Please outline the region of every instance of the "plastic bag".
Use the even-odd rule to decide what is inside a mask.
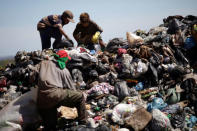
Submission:
[[[127,76],[129,75],[130,76],[132,72],[133,69],[132,68],[131,63],[133,59],[133,57],[128,54],[123,54],[122,57],[122,64],[121,62],[122,70],[122,75]]]
[[[166,107],[167,106],[166,102],[165,104],[162,98],[155,98],[154,97],[153,102],[149,103],[148,104],[147,110],[150,112],[151,111],[154,109],[160,109],[160,110]]]
[[[73,47],[74,45],[73,41],[72,40],[68,40],[64,39],[58,42],[59,41],[56,41],[54,42],[53,47],[55,49],[64,48],[64,47],[68,48],[69,47]]]
[[[165,27],[153,27],[155,28],[151,28],[149,31],[149,34],[155,35],[159,35],[158,34],[163,32],[167,30],[167,28]]]
[[[184,127],[185,123],[185,116],[186,118],[185,112],[184,112],[180,110],[174,114],[172,114],[170,119],[171,123],[174,128],[180,128],[180,129]]]
[[[112,117],[113,122],[117,123],[121,125],[125,124],[124,123],[125,118],[130,116],[133,112],[137,110],[137,106],[133,104],[119,104],[115,106],[113,110]]]
[[[167,90],[167,93],[166,96],[167,94],[166,101],[169,105],[170,104],[175,104],[180,101],[180,93],[177,93],[175,90],[175,88],[171,88]]]
[[[36,105],[37,95],[37,88],[33,88],[32,90],[17,98],[11,102],[5,107],[0,111],[0,130],[22,130],[26,125],[33,124],[39,121],[40,119],[38,118],[40,118],[38,114]]]
[[[148,63],[145,63],[140,60],[140,61],[137,62],[137,65],[134,66],[134,70],[135,69],[133,73],[132,71],[132,77],[137,78],[144,74],[148,71]]]
[[[144,41],[141,37],[134,34],[130,32],[127,32],[126,34],[128,42],[129,42],[129,44],[131,47],[136,44],[142,44]]]
[[[195,41],[193,37],[187,37],[184,44],[184,48],[186,49],[190,49],[194,47],[195,45]]]
[[[114,93],[117,97],[118,95],[118,97],[120,101],[124,99],[126,96],[130,96],[130,92],[127,85],[126,81],[122,81],[118,82],[115,84]]]
[[[108,44],[107,43],[106,51],[110,52],[110,53],[114,52],[115,53],[118,49],[119,48],[124,47],[122,46],[129,44],[124,40],[122,39],[124,38],[113,38],[115,39],[110,40]]]
[[[167,32],[170,34],[175,34],[178,30],[183,28],[184,24],[180,21],[177,19],[175,18],[169,21],[169,27]]]
[[[177,112],[179,109],[180,111],[180,107],[181,108],[179,104],[172,104],[174,105],[169,105],[161,110],[163,112],[165,112],[169,114],[173,114]]]
[[[144,86],[145,85],[141,82],[140,82],[135,86],[134,87],[136,90],[137,91],[143,90]]]
[[[103,124],[99,125],[99,126],[95,128],[87,127],[82,125],[74,126],[69,129],[64,129],[67,130],[71,131],[69,130],[74,131],[111,131],[111,128]]]
[[[151,127],[151,131],[160,131],[166,129],[170,129],[172,128],[171,125],[169,118],[163,113],[159,110],[157,109],[153,109],[152,112],[153,120],[152,118]]]

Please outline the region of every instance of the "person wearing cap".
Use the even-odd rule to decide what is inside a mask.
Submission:
[[[76,26],[75,31],[74,29],[73,35],[76,41],[78,42],[78,46],[84,46],[89,49],[91,50],[95,50],[95,44],[100,44],[101,48],[104,48],[105,46],[105,45],[100,35],[103,31],[96,23],[91,20],[88,13],[82,13],[80,16],[80,21]]]
[[[56,130],[57,118],[57,108],[61,106],[74,107],[78,108],[77,109],[78,115],[77,121],[81,124],[86,124],[86,119],[85,100],[84,95],[80,92],[78,92],[73,84],[74,83],[69,71],[66,67],[67,62],[72,59],[71,58],[65,50],[60,50],[55,54],[54,55],[55,59],[53,60],[44,60],[35,66],[30,66],[29,69],[33,71],[32,75],[31,80],[34,84],[35,82],[38,88],[37,103],[38,111],[43,121],[44,130],[49,131],[53,130],[55,131]],[[33,77],[33,76],[37,76],[38,77]]]
[[[71,11],[67,10],[63,12],[62,15],[50,15],[43,18],[39,21],[37,25],[37,29],[40,33],[41,40],[42,46],[42,50],[45,49],[47,49],[51,47],[51,38],[54,38],[55,40],[53,44],[53,48],[56,48],[56,43],[59,43],[61,41],[62,35],[68,40],[72,43],[73,43],[72,41],[64,31],[62,27],[70,22],[74,23],[73,17],[73,13]]]

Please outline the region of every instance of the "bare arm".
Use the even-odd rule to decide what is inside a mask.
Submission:
[[[59,24],[57,25],[59,29],[61,34],[65,36],[64,37],[68,40],[71,40],[66,33],[65,33],[61,24]]]
[[[78,43],[80,42],[80,35],[79,26],[78,23],[73,33],[73,36]]]

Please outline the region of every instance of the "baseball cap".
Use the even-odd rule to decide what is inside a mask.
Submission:
[[[74,23],[73,17],[74,17],[72,12],[69,10],[67,10],[63,12],[62,16],[67,18],[70,22]]]

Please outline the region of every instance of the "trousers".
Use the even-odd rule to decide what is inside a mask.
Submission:
[[[65,94],[63,100],[58,103],[57,104],[57,105],[49,109],[38,109],[39,112],[42,118],[44,127],[44,130],[49,131],[51,131],[56,130],[57,118],[57,108],[61,106],[63,106],[72,107],[70,108],[76,107],[78,112],[78,116],[77,120],[82,123],[84,122],[85,123],[87,118],[86,117],[85,104],[85,100],[83,94],[79,92],[68,89],[64,89],[63,93]]]
[[[62,35],[59,30],[58,28],[52,27],[47,27],[43,29],[39,29],[40,35],[42,46],[42,50],[47,49],[51,47],[51,38],[54,38],[55,40],[53,44],[53,48],[56,48],[56,43],[59,43],[61,41]]]

